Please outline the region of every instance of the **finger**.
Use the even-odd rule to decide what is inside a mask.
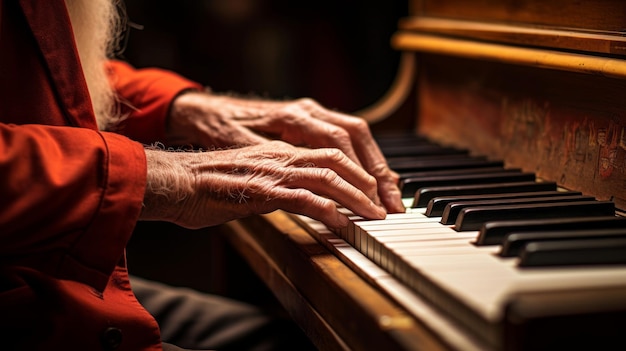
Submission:
[[[291,165],[299,167],[306,166],[313,166],[319,169],[326,169],[334,171],[338,176],[362,191],[371,200],[378,204],[377,189],[377,183],[376,179],[344,154],[340,149],[324,148],[320,149],[305,150],[297,155],[299,156],[291,160]]]
[[[344,214],[338,211],[336,203],[332,200],[318,195],[304,188],[290,189],[281,188],[276,190],[277,196],[275,203],[277,207],[289,212],[304,215],[320,221],[330,228],[341,228],[346,227],[349,223],[348,217]],[[385,216],[376,218],[382,219]]]
[[[336,173],[330,169],[326,168],[298,168],[289,170],[289,176],[283,181],[283,185],[288,188],[297,189],[299,188],[308,190],[315,194],[328,198],[342,205],[358,215],[370,219],[381,219],[385,217],[386,211],[381,207],[376,204],[362,191],[343,179]]]
[[[380,175],[377,177],[378,181],[379,196],[383,205],[389,213],[399,213],[406,212],[406,209],[402,201],[402,194],[398,185],[399,183],[399,175],[395,172],[388,170],[384,175]],[[388,168],[385,163],[385,167]]]

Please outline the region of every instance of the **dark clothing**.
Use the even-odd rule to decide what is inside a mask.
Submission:
[[[286,350],[310,351],[314,349],[299,328],[291,321],[274,317],[254,306],[218,296],[203,294],[187,288],[179,288],[131,276],[131,283],[134,292],[140,302],[158,320],[163,341],[174,345],[164,345],[164,350],[177,350],[176,346],[187,349],[200,350],[214,349],[219,350],[257,351]]]

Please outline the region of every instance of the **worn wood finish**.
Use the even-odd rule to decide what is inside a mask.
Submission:
[[[476,0],[472,1],[460,0],[411,0],[411,16],[425,16],[458,19],[468,19],[480,22],[532,24],[536,26],[569,28],[583,31],[624,33],[626,18],[626,2],[619,0],[588,0],[582,1],[560,0]]]
[[[402,20],[399,25],[400,29],[408,31],[447,35],[462,38],[471,38],[479,40],[518,45],[580,52],[587,52],[611,55],[626,55],[626,38],[622,32],[590,31],[568,28],[538,27],[534,25],[517,23],[513,24],[492,23],[432,17],[411,17]]]
[[[547,1],[534,0],[514,1],[482,0],[469,2],[457,0],[413,0],[411,4],[411,16],[403,20],[392,42],[397,49],[417,53],[419,67],[416,99],[418,103],[417,131],[444,143],[467,148],[477,153],[505,160],[508,166],[535,172],[542,178],[558,182],[561,186],[606,200],[613,199],[620,210],[626,209],[626,102],[622,93],[626,90],[626,59],[622,55],[626,22],[626,1],[602,0],[575,2],[563,0]]]
[[[301,327],[319,350],[345,351],[350,349],[308,302],[291,282],[278,264],[260,245],[249,230],[240,222],[234,221],[221,226],[220,230],[223,235],[259,277],[267,286],[290,315]]]
[[[279,211],[267,215],[248,218],[229,223],[225,227],[225,233],[234,246],[269,287],[320,350],[448,350],[444,342],[426,329],[401,307],[358,275],[303,229],[286,214]]]
[[[419,81],[419,131],[444,143],[468,148],[477,153],[505,160],[508,166],[536,172],[540,177],[558,182],[560,186],[604,199],[613,199],[619,208],[626,209],[626,110],[626,100],[622,97],[626,88],[626,81],[589,75],[532,68],[491,62],[430,55],[423,55],[422,60],[423,69]]]
[[[431,53],[450,56],[461,57],[528,66],[540,69],[552,69],[568,71],[626,79],[626,61],[621,59],[570,53],[561,51],[521,47],[453,38],[448,38],[425,34],[409,32],[398,32],[392,39],[393,46],[400,50],[404,50]]]

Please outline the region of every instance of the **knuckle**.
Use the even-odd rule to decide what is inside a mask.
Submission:
[[[372,136],[371,131],[369,125],[366,121],[361,118],[353,117],[351,125],[351,130],[355,131],[354,132],[355,137],[360,138],[358,139],[365,140],[372,139]]]
[[[330,139],[341,141],[349,140],[350,138],[350,134],[345,129],[338,127],[333,127],[335,128],[330,128],[329,132],[328,130],[328,135]]]
[[[386,163],[380,163],[375,165],[371,168],[370,172],[374,177],[378,179],[382,179],[392,181],[398,181],[399,179],[399,175],[391,170]]]
[[[367,179],[367,186],[370,188],[376,188],[378,183],[376,178],[372,176]]]
[[[332,184],[336,182],[338,177],[338,176],[335,172],[330,169],[326,168],[322,168],[317,171],[317,178],[318,178],[320,182],[327,184]]]
[[[326,158],[336,164],[336,163],[340,163],[344,161],[346,157],[346,156],[340,149],[334,148],[325,148],[327,149],[323,149],[325,159]]]
[[[316,210],[318,216],[323,217],[327,217],[331,215],[335,210],[336,212],[336,207],[334,203],[330,200],[326,199],[322,197],[316,196],[315,198],[311,199],[311,202]]]
[[[308,208],[309,212],[315,217],[321,218],[329,215],[334,211],[336,207],[332,201],[316,195],[310,191],[306,189],[295,189],[290,195],[287,201],[293,204],[306,203],[310,205]]]
[[[315,100],[311,98],[306,97],[304,98],[300,98],[296,100],[295,99],[295,104],[302,107],[303,109],[308,110],[316,109],[320,107],[320,105]]]
[[[369,134],[370,128],[369,130],[369,125],[364,119],[356,117],[348,117],[350,122],[353,129],[357,131],[361,134]]]

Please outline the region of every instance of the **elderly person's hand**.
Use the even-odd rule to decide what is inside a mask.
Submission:
[[[262,214],[278,209],[305,215],[318,220],[333,228],[345,227],[348,223],[348,218],[337,210],[336,202],[365,218],[380,219],[386,217],[385,209],[375,204],[377,188],[375,179],[337,149],[314,149],[298,148],[280,141],[273,141],[253,146],[209,152],[173,152],[145,149],[148,165],[148,177],[141,220],[166,220],[191,229],[214,225],[254,214]]]
[[[188,144],[208,148],[220,148],[264,143],[271,139],[278,139],[297,146],[305,146],[311,148],[338,148],[354,162],[363,168],[378,181],[378,197],[388,212],[404,212],[405,209],[401,201],[401,195],[397,185],[399,177],[388,166],[366,123],[363,119],[326,109],[311,99],[303,99],[282,102],[244,99],[199,92],[190,92],[181,95],[174,101],[168,125],[168,142],[175,144]]]

